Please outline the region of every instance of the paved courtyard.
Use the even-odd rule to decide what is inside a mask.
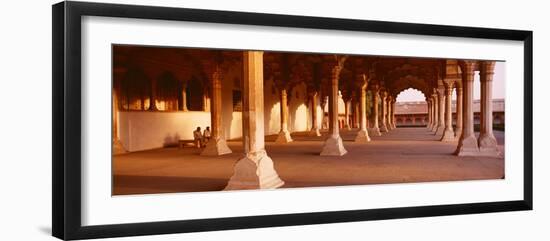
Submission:
[[[352,142],[357,130],[348,131],[340,130],[348,153],[341,157],[319,156],[326,133],[321,137],[311,137],[304,133],[292,133],[294,142],[283,144],[274,144],[275,136],[266,136],[266,150],[273,160],[278,174],[285,183],[283,188],[352,185],[413,182],[494,179],[504,178],[504,157],[495,158],[487,157],[459,157],[452,154],[456,148],[457,142],[444,143],[426,129],[427,128],[399,128],[386,133],[379,137],[372,137],[371,143],[361,144]],[[213,191],[223,190],[233,172],[233,166],[243,153],[242,143],[236,140],[227,142],[234,153],[228,155],[213,157],[200,156],[200,150],[193,147],[177,148],[165,148],[119,155],[114,156],[113,163],[114,174],[113,195],[182,192]],[[495,131],[499,146],[503,153],[504,132]]]

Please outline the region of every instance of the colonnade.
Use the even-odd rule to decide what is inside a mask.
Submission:
[[[431,97],[427,99],[428,107],[428,129],[436,135],[441,136],[441,141],[449,142],[458,140],[458,144],[455,154],[461,156],[498,156],[499,152],[496,139],[493,133],[492,112],[492,83],[494,72],[495,61],[468,61],[461,61],[461,74],[453,77],[444,79],[441,85],[434,89]],[[479,71],[481,91],[480,110],[480,132],[479,137],[476,137],[474,129],[473,90],[475,71]],[[456,125],[453,130],[452,107],[451,97],[453,89],[456,91]]]
[[[428,130],[445,142],[458,140],[456,156],[498,155],[497,143],[492,130],[492,84],[495,62],[491,61],[421,60],[414,67],[409,59],[387,59],[386,65],[393,68],[384,68],[384,63],[380,64],[381,59],[338,55],[323,55],[311,59],[289,58],[284,62],[273,64],[277,69],[284,65],[296,65],[298,69],[295,74],[290,71],[294,69],[276,70],[283,73],[278,76],[284,84],[280,84],[276,89],[280,99],[280,129],[276,142],[282,144],[292,142],[292,137],[288,127],[289,115],[288,98],[292,89],[287,82],[298,81],[313,83],[308,88],[311,104],[311,135],[320,136],[321,125],[318,121],[317,105],[328,95],[328,135],[320,152],[322,156],[342,156],[348,152],[340,135],[339,112],[340,91],[346,89],[345,114],[344,128],[351,129],[353,120],[358,128],[354,141],[360,143],[371,142],[370,136],[380,136],[396,128],[395,108],[396,96],[403,88],[412,86],[421,89],[427,97],[428,109]],[[242,138],[244,149],[243,155],[235,165],[234,172],[225,189],[240,189],[277,188],[284,184],[275,170],[271,159],[265,149],[264,110],[264,83],[266,79],[264,75],[264,53],[260,51],[243,51],[238,53],[240,57],[228,56],[231,62],[238,58],[242,66]],[[209,105],[212,137],[200,155],[222,155],[231,153],[222,133],[222,84],[225,63],[221,54],[214,56],[206,53],[202,56],[210,60],[203,63],[203,71],[210,85],[210,97]],[[473,96],[473,84],[475,71],[480,71],[481,91],[481,125],[479,139],[474,133]],[[453,128],[451,97],[454,89],[457,94],[457,125]],[[322,68],[298,68],[300,62],[312,61],[314,66],[322,65]],[[367,114],[368,105],[367,90],[371,91],[372,102],[370,121]],[[151,110],[157,109],[153,100],[150,105]],[[156,91],[152,90],[150,98],[154,100]],[[411,74],[417,74],[419,78],[411,79]]]

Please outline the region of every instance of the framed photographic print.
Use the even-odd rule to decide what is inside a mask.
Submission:
[[[63,239],[79,239],[344,222],[524,210],[532,210],[532,31],[526,31],[284,15],[66,1],[53,5],[53,236]]]

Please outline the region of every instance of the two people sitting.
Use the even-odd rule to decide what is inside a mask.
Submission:
[[[207,128],[201,134],[201,128],[199,127],[197,127],[195,131],[193,131],[194,142],[196,147],[199,148],[206,146],[211,137],[211,132],[209,127],[205,127]]]

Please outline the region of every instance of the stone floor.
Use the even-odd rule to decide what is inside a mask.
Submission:
[[[341,157],[319,156],[323,143],[324,137],[312,137],[304,133],[292,133],[294,142],[283,144],[274,144],[276,135],[266,137],[266,149],[273,160],[277,171],[286,184],[282,188],[352,185],[365,184],[465,180],[490,179],[499,179],[504,177],[504,157],[495,158],[483,157],[459,157],[452,155],[458,142],[444,143],[424,128],[399,128],[377,137],[371,137],[373,141],[365,144],[357,144],[353,142],[356,130],[341,132],[348,154]],[[179,148],[167,148],[124,154],[115,156],[113,166],[114,170],[113,195],[182,192],[213,191],[223,190],[233,171],[233,166],[242,154],[243,150],[241,141],[229,141],[228,144],[234,153],[216,157],[199,156],[200,150],[192,147]],[[495,131],[501,151],[504,143],[504,132]]]

